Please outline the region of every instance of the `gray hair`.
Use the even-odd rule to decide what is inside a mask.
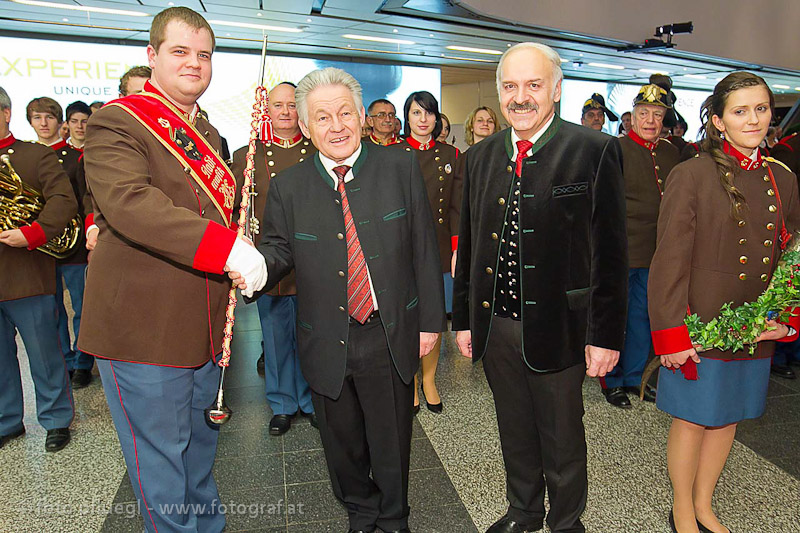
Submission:
[[[322,69],[314,70],[301,79],[296,88],[295,93],[295,102],[299,118],[304,124],[308,124],[308,109],[306,104],[306,100],[309,94],[314,90],[320,87],[325,86],[339,85],[348,89],[352,96],[356,107],[359,111],[363,107],[362,98],[362,90],[360,85],[354,77],[342,69],[329,67]]]
[[[11,104],[11,100],[9,96],[2,86],[0,88],[0,109],[11,109],[12,105]]]
[[[519,50],[536,50],[543,54],[552,64],[553,92],[558,84],[563,78],[563,73],[561,67],[561,58],[555,50],[544,44],[533,42],[521,42],[509,48],[504,52],[499,61],[496,72],[496,88],[499,96],[501,94],[502,82],[502,69],[506,58],[512,53]]]

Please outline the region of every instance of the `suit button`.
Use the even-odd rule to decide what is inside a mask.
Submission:
[[[511,166],[509,166],[511,165],[507,166],[507,172],[511,172],[513,170]]]
[[[439,208],[438,211],[440,214],[443,214],[443,208]]]
[[[760,277],[760,278],[762,282],[766,282],[768,279],[768,275],[765,273],[763,273]]]
[[[774,223],[771,223],[771,222],[767,224],[766,227],[767,230],[774,230],[775,228],[775,227]]]
[[[487,274],[493,274],[493,271],[491,267],[486,267],[485,271],[486,271]]]
[[[270,175],[270,177],[275,177],[276,175],[275,171],[274,173],[273,171]]]
[[[770,205],[768,209],[769,209],[770,212],[775,213],[777,211],[777,207],[774,205]]]
[[[502,206],[503,205],[505,205],[505,199],[501,197],[502,198],[498,198],[498,204]]]
[[[767,265],[770,264],[770,260],[771,261],[769,257],[764,257],[762,260],[763,264]]]
[[[269,166],[274,166],[275,164],[275,162],[271,160],[268,163]]]
[[[498,234],[496,233],[492,233],[491,236],[492,240],[498,240]]]
[[[341,343],[339,344],[343,346],[347,343],[343,340],[338,341]]]
[[[769,247],[772,246],[773,242],[773,241],[768,239],[764,241],[764,245],[765,247]]]
[[[746,264],[748,260],[749,259],[745,256],[741,256],[739,259],[740,263],[742,264]]]
[[[301,149],[300,153],[302,154],[306,154],[307,150],[304,148],[302,149]]]
[[[738,225],[740,227],[744,227],[746,223],[744,220],[739,220]]]
[[[439,218],[438,221],[439,224],[443,224],[444,222],[443,218]]]
[[[339,278],[340,277],[345,277],[345,273],[344,272],[340,270],[341,271],[338,271]]]
[[[267,151],[266,155],[271,157],[273,154],[273,152],[271,151]]]
[[[482,304],[483,308],[487,308],[486,309],[490,308],[490,303],[487,301],[483,301]]]
[[[770,180],[770,179],[766,174],[764,177],[763,175],[763,179],[765,182],[769,182]]]
[[[339,306],[338,309],[343,312],[345,311],[345,308],[343,306]]]
[[[444,177],[443,176],[439,176],[439,178],[438,178],[440,182],[443,182],[444,181]]]
[[[743,281],[746,280],[747,277],[745,273],[740,273],[738,277],[739,277],[739,279]]]
[[[342,233],[337,233],[337,239],[342,240],[343,240],[344,236]]]
[[[60,159],[57,161],[61,164],[63,164],[63,160],[61,159]]]
[[[656,171],[660,170],[660,166],[659,165],[655,165],[655,167],[654,167]]]
[[[748,239],[743,238],[739,240],[739,245],[743,245],[746,244],[747,240]]]
[[[770,196],[774,196],[775,194],[774,190],[770,188],[769,190],[768,188],[767,194]]]
[[[443,203],[444,201],[444,199],[443,198],[439,198],[439,203]]]

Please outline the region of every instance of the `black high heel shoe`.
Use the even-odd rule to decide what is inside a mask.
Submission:
[[[442,412],[443,410],[443,403],[440,399],[440,402],[436,404],[431,404],[433,403],[428,402],[427,397],[425,397],[426,405],[427,409],[432,412],[438,414]],[[423,391],[423,397],[424,395],[424,389]]]
[[[674,517],[672,509],[669,514],[669,518],[668,519],[671,530],[672,533],[678,533],[676,527]]]

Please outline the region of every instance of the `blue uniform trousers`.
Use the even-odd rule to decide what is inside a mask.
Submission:
[[[630,268],[629,272],[628,285],[628,306],[625,344],[619,358],[619,362],[611,372],[601,379],[601,385],[605,388],[640,386],[643,372],[649,358],[651,346],[650,322],[648,313],[647,286],[649,275],[649,268]]]
[[[41,295],[14,300],[0,302],[0,435],[6,435],[21,429],[23,425],[23,394],[15,336],[18,329],[26,350],[35,389],[38,422],[47,430],[68,427],[73,419],[74,411],[68,374],[58,339],[56,303],[53,295]]]
[[[297,355],[296,326],[296,296],[273,296],[265,294],[257,300],[261,324],[264,349],[266,399],[275,415],[293,415],[299,408],[306,413],[314,412],[310,388],[302,374]]]
[[[94,357],[77,349],[77,339],[79,334],[85,281],[86,264],[58,264],[56,270],[56,301],[58,312],[58,328],[61,345],[67,365],[68,370],[84,369],[88,370],[92,368],[94,361]],[[73,326],[75,341],[71,343],[68,325],[68,316],[63,300],[63,293],[62,276],[64,285],[69,292],[73,311]]]
[[[775,352],[771,363],[775,365],[785,366],[791,362],[800,362],[800,339],[787,343],[781,342],[777,342]]]
[[[213,360],[198,368],[179,368],[108,360],[96,358],[111,415],[116,428],[129,475],[148,533],[199,532],[221,532],[225,525],[225,515],[221,514],[218,490],[212,474],[219,432],[217,427],[212,428],[205,422],[204,409],[210,406],[216,395],[220,370]]]

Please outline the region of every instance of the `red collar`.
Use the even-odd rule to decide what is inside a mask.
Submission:
[[[412,148],[424,151],[433,148],[436,143],[431,137],[431,140],[424,144],[419,142],[410,135],[406,139],[406,140]]]
[[[266,143],[269,143],[277,145],[283,148],[290,148],[294,146],[302,140],[303,136],[300,131],[296,136],[290,139],[284,139],[274,134],[271,137]]]
[[[726,141],[723,141],[723,151],[727,154],[735,158],[741,168],[745,170],[753,170],[761,167],[763,162],[760,149],[756,151],[756,158],[754,160],[744,155]]]
[[[392,133],[387,142],[383,143],[381,140],[374,136],[374,133],[370,133],[369,138],[374,144],[386,146],[392,145],[400,142],[396,134]]]
[[[653,142],[647,141],[642,138],[632,130],[627,134],[633,141],[651,151],[655,150],[655,149],[659,141]]]
[[[13,135],[14,134],[9,134],[9,136],[4,139],[0,139],[0,149],[4,149],[12,145],[16,140]]]
[[[69,147],[73,149],[82,153],[83,152],[83,148],[80,148],[67,141],[65,141],[65,145],[69,145]]]
[[[149,92],[158,95],[172,103],[175,108],[181,113],[188,118],[190,122],[194,124],[194,120],[199,113],[199,107],[196,102],[190,114],[184,111],[175,103],[173,99],[168,96],[154,86],[148,78],[144,85],[143,92]]]

